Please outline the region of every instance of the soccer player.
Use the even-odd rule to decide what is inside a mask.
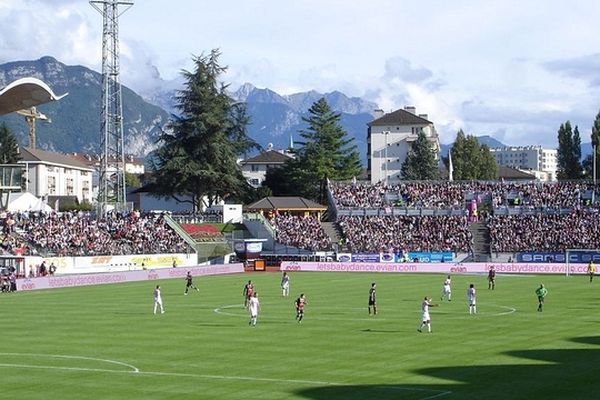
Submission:
[[[290,280],[289,279],[289,275],[286,273],[288,272],[283,272],[282,281],[281,279],[282,296],[284,297],[288,297],[289,295],[289,284]]]
[[[157,307],[160,307],[161,314],[164,314],[164,310],[161,295],[160,285],[157,285],[155,289],[154,290],[154,313],[155,315],[157,311]]]
[[[451,277],[452,276],[448,275],[444,282],[441,297],[440,299],[442,302],[447,295],[448,301],[451,301],[451,294],[452,296],[451,289]]]
[[[252,296],[254,292],[254,288],[253,284],[251,280],[250,279],[246,285],[245,285],[243,290],[244,302],[244,307],[247,307],[248,302]]]
[[[377,315],[376,296],[376,283],[373,282],[369,290],[368,311],[369,315],[371,315],[371,306],[373,309],[373,315]]]
[[[192,288],[196,290],[196,291],[200,291],[199,290],[196,286],[193,285],[193,278],[191,272],[192,271],[188,271],[186,276],[185,278],[186,282],[186,286],[185,290],[184,295],[187,295],[188,293],[189,288]]]
[[[257,319],[258,313],[260,309],[260,304],[259,300],[257,296],[257,292],[254,292],[252,297],[249,299],[247,307],[250,313],[250,318],[249,325],[254,326],[256,326]]]
[[[469,307],[469,313],[472,314],[476,314],[477,310],[476,309],[476,289],[474,288],[474,284],[470,284],[470,285],[467,291],[467,299]]]
[[[544,299],[548,292],[543,283],[541,283],[539,288],[536,289],[536,294],[538,298],[538,307],[537,311],[539,312],[543,311]]]
[[[431,299],[430,299],[426,296],[425,296],[421,306],[422,308],[422,318],[421,323],[418,329],[417,330],[418,332],[422,332],[422,328],[427,325],[428,333],[432,333],[430,320],[429,307],[434,307],[438,305],[436,305],[431,303]]]
[[[296,320],[300,323],[301,323],[304,315],[304,308],[306,304],[306,300],[303,293],[295,300],[296,316]]]
[[[495,282],[496,272],[494,266],[491,266],[488,273],[488,289],[494,290],[495,286]]]
[[[595,269],[596,269],[594,262],[591,260],[590,259],[587,270],[589,275],[590,281],[591,284],[593,279],[595,273]]]

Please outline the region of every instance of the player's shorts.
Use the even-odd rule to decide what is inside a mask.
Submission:
[[[376,300],[369,299],[368,304],[369,306],[373,306],[376,305]]]
[[[443,288],[443,292],[446,293],[446,294],[451,293],[451,287],[449,286],[444,286]]]
[[[426,312],[422,314],[422,322],[430,321],[430,316],[428,312]]]
[[[468,299],[468,304],[471,305],[476,305],[476,299],[472,298],[474,299]]]

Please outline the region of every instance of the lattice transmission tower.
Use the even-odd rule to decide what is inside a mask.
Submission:
[[[90,0],[89,2],[103,17],[102,54],[102,100],[101,121],[101,146],[100,169],[98,197],[98,210],[102,215],[113,209],[120,211],[126,209],[125,159],[121,84],[119,78],[120,72],[118,26],[119,17],[134,4],[134,0]]]

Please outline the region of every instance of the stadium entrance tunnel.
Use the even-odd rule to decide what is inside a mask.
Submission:
[[[315,400],[428,400],[432,399],[449,400],[526,400],[543,398],[545,400],[587,400],[600,398],[600,391],[597,387],[598,378],[597,368],[600,363],[600,336],[571,338],[570,342],[584,346],[577,348],[527,350],[506,352],[501,354],[516,358],[516,363],[501,365],[476,365],[418,369],[411,372],[456,383],[445,385],[391,385],[335,385],[307,388],[297,392],[300,396]]]

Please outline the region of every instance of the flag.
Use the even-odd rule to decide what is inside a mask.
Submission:
[[[449,181],[453,182],[453,166],[451,154],[451,150],[448,154],[449,160]]]

